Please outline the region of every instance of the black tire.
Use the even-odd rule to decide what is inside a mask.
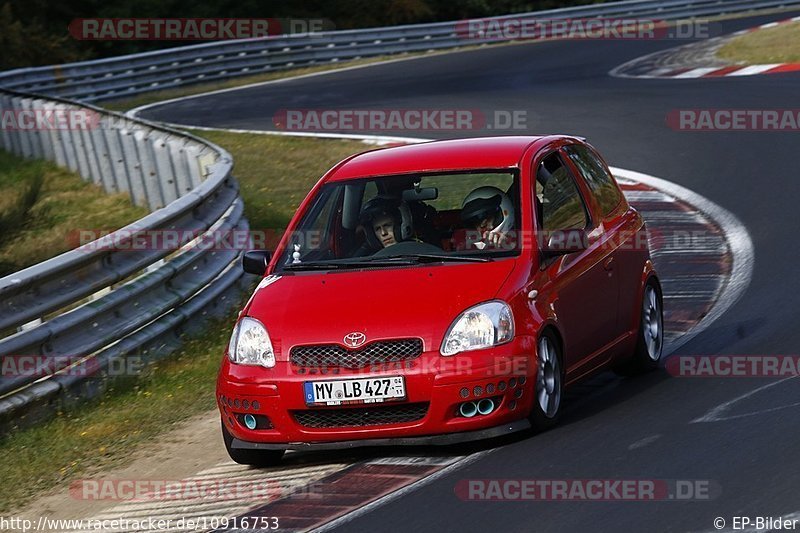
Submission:
[[[284,450],[256,450],[231,448],[233,437],[226,428],[223,421],[221,425],[224,444],[231,459],[236,463],[258,467],[266,467],[275,466],[279,464],[285,452]]]
[[[563,359],[560,344],[552,333],[545,331],[540,337],[537,343],[537,372],[532,388],[534,396],[533,403],[529,419],[534,430],[538,432],[544,431],[556,425],[561,415],[564,392],[564,378]]]
[[[629,376],[645,373],[657,369],[661,359],[663,348],[663,299],[659,283],[652,277],[644,286],[642,301],[640,305],[640,323],[635,350],[631,357],[615,366],[614,370],[618,375]]]

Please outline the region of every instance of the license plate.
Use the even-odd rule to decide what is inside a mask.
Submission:
[[[381,377],[341,380],[304,382],[304,389],[305,400],[307,405],[339,405],[355,403],[380,403],[386,401],[401,400],[406,397],[404,378],[400,376],[391,376],[389,377]]]

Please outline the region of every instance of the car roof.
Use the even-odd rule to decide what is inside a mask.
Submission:
[[[541,136],[500,136],[434,141],[386,148],[368,151],[354,156],[334,169],[326,180],[333,181],[371,176],[438,171],[454,171],[474,169],[507,168],[517,167],[527,148],[545,137]]]

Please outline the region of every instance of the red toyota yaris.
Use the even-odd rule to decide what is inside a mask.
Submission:
[[[387,444],[445,444],[502,435],[527,428],[544,429],[557,422],[565,386],[609,366],[627,373],[655,368],[661,356],[663,333],[661,288],[649,254],[643,219],[626,201],[603,159],[582,139],[565,136],[481,138],[441,141],[375,150],[350,157],[332,168],[316,185],[296,213],[274,254],[263,251],[247,252],[243,260],[244,271],[265,276],[241,312],[219,372],[217,391],[224,441],[232,459],[243,464],[274,465],[287,449],[321,449]]]

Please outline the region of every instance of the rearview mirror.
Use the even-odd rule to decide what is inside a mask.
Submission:
[[[402,194],[403,201],[425,201],[436,200],[438,197],[438,189],[435,187],[426,187],[426,188],[403,190]]]
[[[269,251],[261,250],[252,250],[244,253],[242,257],[242,270],[246,273],[262,276],[265,274],[267,266],[270,260],[271,255]]]
[[[584,251],[588,248],[588,240],[586,231],[581,229],[571,229],[567,230],[557,230],[549,232],[545,234],[546,240],[543,244],[541,251],[543,255],[548,256],[566,255],[572,253]]]

